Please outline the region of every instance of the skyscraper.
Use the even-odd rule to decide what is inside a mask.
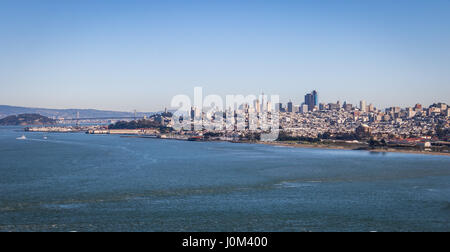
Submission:
[[[305,95],[305,100],[304,105],[305,103],[308,107],[309,111],[313,111],[314,109],[314,107],[318,106],[319,102],[317,90],[316,92],[315,90],[310,93]]]
[[[313,98],[314,106],[318,106],[319,104],[319,100],[317,91],[314,90],[312,93]]]
[[[288,103],[288,107],[287,112],[292,113],[293,111],[293,105],[292,101],[289,101]]]
[[[256,113],[260,114],[261,112],[261,104],[259,99],[255,100],[255,109]]]
[[[363,112],[367,112],[367,108],[366,101],[362,100],[360,102],[360,110]]]
[[[267,112],[271,113],[272,111],[272,105],[271,101],[267,101]]]

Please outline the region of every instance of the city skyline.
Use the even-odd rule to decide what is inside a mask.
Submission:
[[[342,108],[343,105],[348,104],[355,108],[361,109],[363,105],[366,107],[372,106],[378,110],[383,111],[391,108],[398,107],[404,109],[414,107],[418,105],[425,107],[429,107],[441,103],[448,104],[447,102],[439,100],[429,103],[414,102],[410,104],[394,104],[384,107],[380,106],[376,106],[376,102],[356,98],[341,100],[329,100],[327,101],[321,100],[317,97],[318,93],[316,89],[306,94],[284,99],[280,99],[279,103],[272,103],[272,108],[276,108],[281,105],[286,112],[298,112],[295,108],[301,109],[301,106],[306,106],[309,112],[314,108],[318,108],[322,105],[338,104]],[[90,107],[53,107],[31,106],[4,104],[0,104],[0,106],[35,109],[64,110],[94,110],[112,112],[134,113],[136,112],[143,113],[162,112],[167,109],[176,110],[178,107],[171,107],[169,102],[166,104],[157,105],[162,109],[152,110],[139,110],[135,109],[127,110],[119,110]],[[314,106],[311,107],[307,102],[306,98],[314,93],[315,93]],[[271,96],[263,93],[255,95],[256,97],[267,96]],[[289,111],[289,106],[292,106],[292,111]],[[190,98],[191,98],[191,94],[185,94]],[[206,96],[215,94],[205,94]],[[225,100],[226,95],[222,96]],[[356,101],[354,102],[348,102],[350,101]]]
[[[75,1],[24,1],[19,4],[15,1],[3,1],[0,13],[0,54],[0,104],[29,107],[95,109],[126,111],[159,111],[168,106],[173,96],[180,94],[191,95],[193,87],[202,85],[207,93],[224,96],[228,94],[256,95],[263,91],[268,94],[278,94],[283,103],[301,104],[304,95],[314,89],[320,90],[320,99],[327,102],[346,101],[354,105],[364,100],[379,108],[396,106],[407,107],[418,103],[430,105],[436,102],[449,103],[450,87],[450,3],[446,1],[376,1],[371,2],[345,1],[338,3],[326,1],[319,4],[311,1],[230,1],[222,2],[200,1],[113,1]]]
[[[217,250],[226,249],[276,249],[279,245],[298,247],[301,241],[275,232],[449,232],[450,225],[450,0],[56,0],[1,0],[0,8],[0,232],[135,232],[168,233],[168,239],[149,240],[152,247]]]

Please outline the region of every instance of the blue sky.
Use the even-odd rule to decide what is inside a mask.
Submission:
[[[321,102],[347,101],[356,104],[362,99],[381,108],[394,105],[409,106],[418,102],[428,105],[433,102],[450,102],[450,1],[300,1],[214,1],[105,1],[86,0],[45,1],[3,0],[0,4],[0,104],[55,108],[89,108],[122,110],[155,111],[167,106],[174,95],[181,94],[192,95],[194,86],[203,86],[205,94],[257,94],[261,92],[280,95],[283,101],[301,102],[305,93],[314,89],[318,90]]]

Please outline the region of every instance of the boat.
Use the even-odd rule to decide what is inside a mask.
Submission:
[[[18,140],[26,140],[27,139],[25,135],[20,136],[22,137],[15,138]]]
[[[43,139],[46,140],[49,138],[45,136],[44,135]]]
[[[189,138],[188,137],[188,141],[203,141],[204,139],[204,137],[202,136],[194,136]]]

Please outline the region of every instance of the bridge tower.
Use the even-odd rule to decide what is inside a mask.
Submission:
[[[80,115],[79,111],[77,111],[76,116],[76,124],[77,128],[79,125],[79,121]]]

